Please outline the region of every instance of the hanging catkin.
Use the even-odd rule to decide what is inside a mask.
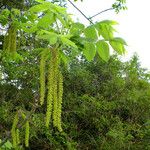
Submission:
[[[47,103],[46,120],[46,127],[50,127],[49,126],[50,121],[52,117],[52,120],[53,126],[57,128],[60,132],[62,131],[61,122],[61,108],[62,104],[63,86],[63,80],[61,72],[59,70],[59,53],[58,49],[51,49],[51,58],[49,67],[48,82],[47,88],[48,86]]]
[[[53,88],[54,84],[53,86],[54,80],[54,74],[53,70],[54,66],[54,60],[52,55],[51,57],[50,64],[49,64],[48,79],[48,89],[47,100],[47,104],[46,119],[46,127],[49,127],[49,125],[51,117],[52,112],[53,98]]]
[[[6,46],[6,53],[10,53],[11,51],[11,45],[12,41],[11,43],[12,38],[11,40],[12,36],[12,28],[11,26],[8,30],[8,34],[6,38],[6,43],[8,43],[4,46]]]
[[[7,54],[8,53],[15,53],[16,51],[16,27],[12,25],[11,25],[8,30],[8,31],[5,36],[4,39],[3,50],[5,50]]]
[[[18,122],[18,112],[17,112],[14,118],[12,127],[11,132],[12,139],[13,147],[14,148],[18,147],[17,146],[17,142],[18,144],[17,140],[16,129]]]
[[[29,121],[26,121],[25,126],[25,146],[28,147],[29,147]]]
[[[45,58],[42,54],[40,62],[40,104],[43,105],[45,96],[45,71],[46,57]]]
[[[11,28],[11,36],[10,34],[11,38],[11,43],[10,50],[12,53],[16,52],[16,29],[13,25]]]
[[[23,113],[22,112],[22,117],[25,121],[26,120],[25,124],[25,147],[28,147],[29,145],[29,136],[30,132],[29,128],[30,128],[28,119],[27,121],[26,119],[27,119],[25,114]]]
[[[57,108],[58,106],[57,111],[57,118],[58,116],[57,121],[57,127],[60,132],[62,131],[61,122],[61,117],[62,103],[63,89],[63,77],[60,71],[59,70],[58,79],[58,104]]]
[[[18,128],[16,131],[16,142],[18,146],[20,143],[20,136],[19,133],[20,135],[19,131],[20,132]]]
[[[5,35],[4,37],[3,50],[6,51],[7,51],[7,49],[9,44],[8,41],[9,43],[8,36],[9,35]]]
[[[58,58],[58,51],[59,50],[55,49],[54,54],[53,58],[54,56],[54,66],[53,70],[54,74],[54,81],[53,86],[54,84],[53,91],[53,123],[54,127],[57,127],[57,117],[58,119],[57,114],[58,116],[57,112],[59,112],[57,110],[58,106],[57,108],[58,104],[58,93],[57,95],[58,89],[57,83],[58,81],[58,63],[59,65]]]

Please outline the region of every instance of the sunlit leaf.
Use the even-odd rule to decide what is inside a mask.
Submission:
[[[6,149],[12,149],[13,147],[11,143],[9,142],[11,141],[7,141],[4,145]]]
[[[41,19],[40,18],[38,23],[37,26],[45,28],[49,27],[49,25],[50,25],[55,21],[54,14],[52,13],[49,13],[45,14]]]
[[[84,29],[85,28],[83,24],[79,23],[74,23],[71,25],[70,32],[70,33],[74,35],[78,35],[82,33]]]
[[[35,0],[36,2],[43,3],[46,1],[44,0]]]
[[[42,30],[42,33],[41,33],[38,36],[39,39],[47,40],[49,42],[49,44],[51,44],[52,45],[55,44],[57,41],[58,40],[58,35],[55,33],[54,32],[49,32],[50,31]],[[43,33],[43,34],[42,34]]]
[[[94,59],[96,52],[95,44],[88,42],[87,42],[84,44],[84,48],[83,53],[88,61],[92,61]]]
[[[84,31],[85,37],[92,40],[97,40],[98,36],[97,38],[97,33],[95,27],[94,26],[91,26],[87,27]]]
[[[23,25],[22,23],[22,28],[25,32],[29,33],[33,33],[37,31],[38,29],[36,24],[31,24],[33,23],[29,24],[30,23],[24,23]]]
[[[50,7],[50,3],[48,1],[47,3],[39,4],[34,6],[29,9],[30,12],[32,12],[36,13],[45,11],[49,9]]]
[[[124,54],[126,50],[125,49],[124,45],[127,45],[125,41],[123,39],[119,38],[113,38],[115,39],[111,39],[109,42],[113,49],[119,54]]]
[[[113,20],[104,20],[98,23],[104,24],[113,25],[118,25],[118,22],[117,22]]]
[[[115,33],[116,31],[113,26],[113,25],[117,25],[118,23],[115,21],[109,20],[105,20],[100,22],[99,22],[95,24],[95,26],[98,31],[99,35],[100,35],[106,40],[112,39],[114,37],[113,33],[114,35],[114,31]]]
[[[69,46],[70,46],[76,49],[78,48],[75,44],[75,43],[68,39],[62,36],[60,36],[60,38],[63,44]]]
[[[60,56],[65,65],[68,65],[69,61],[68,57],[61,51],[60,52]]]
[[[104,41],[98,41],[96,44],[96,48],[99,55],[104,61],[108,61],[110,57],[109,49],[109,45]]]
[[[117,37],[114,38],[110,40],[113,41],[115,41],[127,46],[127,43],[126,42],[123,38]]]
[[[64,17],[65,16],[63,16],[58,13],[57,12],[56,17],[62,24],[62,25],[66,27],[67,26],[67,22]]]
[[[105,40],[112,39],[113,38],[113,34],[114,30],[110,25],[104,24],[99,24],[98,29],[99,35],[103,35],[102,36]]]

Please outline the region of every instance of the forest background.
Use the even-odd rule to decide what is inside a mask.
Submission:
[[[148,71],[140,66],[138,56],[134,55],[128,62],[121,62],[119,54],[124,54],[126,43],[122,38],[114,37],[114,27],[117,23],[111,20],[107,20],[94,23],[89,18],[90,26],[85,26],[80,23],[74,23],[62,8],[67,3],[60,1],[53,1],[50,3],[45,3],[41,0],[35,1],[27,1],[20,3],[13,1],[3,1],[0,3],[1,11],[0,19],[1,27],[0,68],[1,72],[0,95],[0,142],[1,149],[41,149],[45,150],[52,149],[66,149],[70,150],[81,149],[100,149],[104,150],[129,149],[138,150],[142,149],[146,150],[150,149],[149,137],[150,135],[150,121],[149,117],[150,111],[150,86],[149,81],[150,75]],[[56,102],[52,104],[53,108],[52,113],[52,120],[50,123],[49,108],[49,102],[46,98],[50,92],[49,81],[49,69],[50,71],[50,77],[55,73],[63,75],[63,98],[61,110],[55,111]],[[112,9],[117,12],[126,8],[125,1],[117,1],[112,5]],[[15,34],[14,38],[9,38],[11,27],[15,27]],[[53,89],[57,88],[54,83],[57,83],[61,86],[62,81],[53,78]],[[110,45],[115,52],[110,57]],[[49,63],[55,65],[54,70],[49,67]],[[46,17],[53,14],[52,18]],[[57,99],[55,93],[53,99]],[[56,94],[61,93],[61,91],[57,91]],[[57,104],[57,109],[61,106]],[[47,64],[43,65],[44,60]],[[62,116],[60,121],[59,115]],[[50,13],[52,9],[54,13]],[[46,119],[46,127],[45,124],[45,117]]]

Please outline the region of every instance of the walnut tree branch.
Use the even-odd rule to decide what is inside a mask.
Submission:
[[[69,0],[68,0],[71,5],[82,14],[83,17],[84,15],[84,19],[85,18],[92,24],[94,24],[82,11],[72,2]]]
[[[107,9],[104,10],[88,18],[89,19],[91,19],[103,13],[108,11],[113,10],[112,6],[111,8]]]

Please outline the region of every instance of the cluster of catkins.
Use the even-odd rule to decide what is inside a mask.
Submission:
[[[45,80],[45,72],[47,57],[44,55],[41,56],[40,67],[40,104],[43,105],[44,99],[48,100],[45,102],[47,102],[46,121],[46,127],[49,127],[50,122],[52,119],[53,126],[57,128],[60,132],[62,131],[61,122],[61,108],[62,104],[63,86],[63,78],[59,68],[59,53],[58,49],[54,48],[51,48],[50,50],[51,54],[51,58],[48,67],[48,81],[47,86]],[[47,89],[47,95],[46,93],[46,86],[47,87],[48,91]],[[45,94],[46,95],[48,96],[45,98]]]
[[[61,122],[61,109],[62,105],[63,85],[63,77],[60,70],[59,65],[59,50],[56,48],[51,48],[50,50],[51,56],[49,61],[47,55],[41,55],[40,66],[40,104],[43,105],[44,103],[45,98],[47,106],[45,124],[48,129],[50,122],[54,124],[52,125],[57,128],[60,132],[62,131]],[[11,54],[15,53],[16,51],[16,35],[17,31],[15,26],[11,25],[8,30],[4,38],[3,50],[4,49],[6,53]],[[19,134],[19,130],[17,127],[19,119],[18,113],[18,111],[16,115],[15,115],[13,123],[11,132],[13,145],[14,148],[17,148],[20,143]],[[27,120],[25,124],[25,146],[28,147],[29,145],[29,121]],[[48,74],[47,79],[48,83],[46,85],[46,74],[47,62],[49,62],[48,69]],[[23,119],[26,119],[25,115],[22,115]]]
[[[9,28],[5,36],[4,35],[4,40],[3,49],[6,53],[11,54],[15,53],[16,51],[16,37],[17,31],[16,27],[12,24]],[[18,113],[19,112],[17,112],[14,118],[12,127],[11,132],[12,140],[13,148],[17,149],[17,148],[20,143],[19,129],[17,127],[19,121],[19,117],[20,117]],[[25,146],[28,147],[29,145],[29,123],[28,119],[25,123]],[[24,119],[26,119],[25,113],[24,115],[22,112],[21,117]]]
[[[18,112],[17,112],[14,118],[12,127],[11,132],[12,140],[13,148],[16,149],[17,149],[17,148],[20,143],[20,139],[19,132],[20,132],[18,128],[17,127],[19,119],[19,115]],[[25,146],[28,147],[29,145],[29,122],[30,121],[26,120],[25,125]],[[22,113],[21,115],[24,120],[26,119],[26,118],[25,114]]]

